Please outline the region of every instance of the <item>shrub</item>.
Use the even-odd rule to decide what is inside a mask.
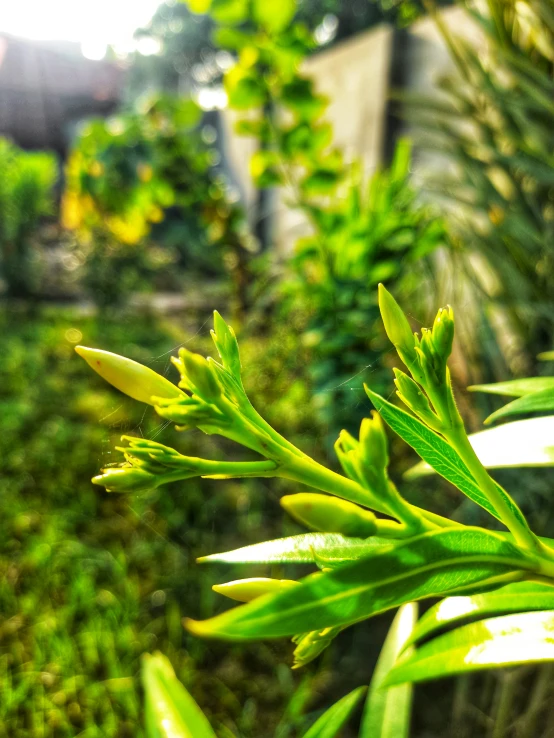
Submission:
[[[42,219],[53,212],[53,190],[57,175],[57,165],[54,155],[40,152],[25,152],[4,139],[0,139],[0,271],[6,285],[7,295],[14,297],[26,297],[32,294],[37,282],[37,261],[33,252],[33,240],[37,234],[37,229]]]

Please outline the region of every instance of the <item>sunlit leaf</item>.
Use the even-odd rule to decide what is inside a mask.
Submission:
[[[373,537],[366,539],[347,538],[339,534],[331,533],[307,533],[246,546],[232,551],[205,556],[198,559],[199,562],[220,563],[268,564],[273,563],[317,563],[323,560],[330,564],[358,559],[371,553],[384,545],[390,545],[390,540]]]
[[[210,11],[212,16],[218,23],[234,25],[239,24],[246,20],[248,13],[248,0],[211,0],[211,6]]]
[[[475,385],[468,387],[468,391],[473,391],[517,397],[520,397],[540,391],[548,389],[554,389],[554,377],[531,377],[490,384],[480,385]]]
[[[356,622],[410,601],[462,591],[473,585],[488,584],[500,577],[505,577],[529,566],[518,550],[502,535],[475,528],[464,527],[433,531],[416,538],[382,547],[369,556],[325,573],[316,573],[302,580],[299,586],[284,592],[265,596],[203,622],[187,621],[190,632],[203,636],[240,640],[286,636]]]
[[[463,461],[452,447],[441,437],[432,431],[417,418],[396,407],[375,393],[368,391],[371,400],[383,418],[394,431],[416,451],[423,461],[410,469],[405,476],[411,478],[430,473],[434,470],[495,517],[500,519],[498,514],[488,499],[483,493]],[[498,492],[523,525],[527,526],[524,516],[512,500],[501,487],[497,485]]]
[[[554,361],[554,351],[548,351],[540,353],[537,357],[538,359],[544,361]]]
[[[365,693],[367,689],[366,687],[359,687],[348,694],[328,709],[311,727],[304,735],[303,738],[335,738]]]
[[[217,738],[206,718],[196,703],[175,675],[174,671],[168,659],[159,652],[153,655],[145,654],[143,658],[142,669],[142,680],[145,692],[145,721],[148,738]]]
[[[458,625],[465,620],[524,611],[554,609],[554,586],[532,582],[516,582],[491,592],[467,596],[459,596],[449,597],[434,605],[420,618],[407,642],[415,643],[451,625]]]
[[[533,467],[548,466],[554,465],[554,416],[547,416],[516,421],[470,435],[469,439],[483,465],[488,468]],[[432,473],[433,469],[427,463],[420,463],[410,469],[407,476],[414,477]]]
[[[554,410],[554,387],[548,388],[519,398],[509,403],[491,414],[485,421],[486,425],[501,418],[519,414],[535,412]]]
[[[264,28],[271,33],[278,33],[287,27],[294,17],[296,10],[296,0],[278,0],[278,2],[268,2],[268,0],[254,0],[253,11],[255,20]]]
[[[230,105],[235,108],[240,110],[263,106],[266,99],[266,93],[263,83],[257,75],[250,69],[243,69],[241,66],[237,65],[231,68],[225,76],[224,83]]]
[[[364,711],[359,738],[408,738],[410,722],[412,697],[412,687],[408,684],[391,687],[383,687],[383,681],[394,666],[399,655],[412,632],[417,620],[417,604],[408,602],[400,608],[389,630],[374,671]]]
[[[192,13],[199,14],[204,14],[208,12],[211,4],[211,0],[180,0],[188,6]]]
[[[388,685],[399,684],[407,681],[417,682],[471,671],[512,666],[554,660],[554,610],[520,613],[491,618],[467,625],[434,639],[419,648],[412,654],[402,658],[386,679]]]

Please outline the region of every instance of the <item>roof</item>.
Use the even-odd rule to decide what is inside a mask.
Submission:
[[[0,135],[8,136],[21,146],[27,148],[51,148],[63,152],[67,146],[73,126],[81,119],[90,115],[110,113],[119,102],[124,71],[112,62],[89,60],[82,56],[78,44],[31,41],[0,33]]]

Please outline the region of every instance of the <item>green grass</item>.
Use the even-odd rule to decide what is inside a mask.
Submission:
[[[256,716],[264,712],[264,721],[275,724],[293,685],[282,662],[287,660],[287,645],[256,644],[246,649],[194,639],[181,628],[181,616],[207,617],[222,606],[211,591],[211,584],[240,574],[196,566],[193,559],[198,555],[258,540],[261,533],[281,535],[283,523],[271,485],[255,481],[220,483],[193,480],[143,496],[111,496],[88,481],[101,465],[116,460],[112,450],[122,432],[141,434],[194,451],[221,455],[221,446],[207,437],[164,429],[154,412],[114,391],[93,374],[72,350],[76,341],[120,352],[163,372],[167,368],[170,350],[195,333],[191,325],[143,316],[96,319],[50,308],[38,314],[0,314],[0,414],[0,724],[0,738],[141,737],[141,697],[138,676],[141,652],[159,649],[170,657],[179,675],[216,726],[224,724],[237,735],[256,735]],[[252,378],[264,392],[271,379],[271,374]],[[207,326],[195,341],[206,344]]]

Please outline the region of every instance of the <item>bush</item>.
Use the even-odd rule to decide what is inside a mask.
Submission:
[[[36,254],[32,251],[38,225],[44,217],[53,214],[54,198],[53,188],[57,177],[57,164],[54,156],[47,153],[31,153],[23,151],[4,139],[0,140],[0,274],[5,282],[7,294],[12,297],[29,297],[36,287],[38,277]]]

